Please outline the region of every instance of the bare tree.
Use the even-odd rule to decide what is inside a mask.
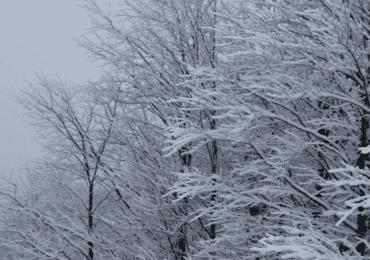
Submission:
[[[112,194],[118,192],[107,176],[108,169],[106,155],[110,151],[109,142],[114,130],[118,96],[111,96],[110,100],[104,104],[98,102],[96,98],[83,87],[77,88],[68,85],[59,79],[54,81],[39,77],[39,86],[30,86],[30,90],[24,93],[21,103],[27,109],[29,117],[34,119],[35,124],[46,143],[47,156],[37,164],[38,168],[32,174],[42,171],[43,181],[37,185],[30,185],[36,192],[40,192],[43,198],[31,203],[27,197],[31,195],[24,191],[19,194],[15,185],[13,190],[1,191],[2,195],[8,197],[11,204],[7,209],[10,214],[20,213],[29,219],[22,222],[23,227],[18,227],[17,223],[6,221],[7,225],[14,234],[6,244],[10,247],[14,247],[18,256],[22,255],[27,258],[33,257],[37,259],[66,259],[84,258],[89,260],[100,259],[110,250],[111,245],[104,244],[104,235],[109,233],[109,225],[104,225],[103,215],[117,205],[111,201]],[[35,239],[36,232],[42,232],[45,239]],[[55,239],[61,242],[50,244]],[[48,201],[47,196],[54,199]]]

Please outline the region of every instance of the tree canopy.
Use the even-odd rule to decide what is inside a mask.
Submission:
[[[77,42],[91,54],[92,59],[104,61],[104,69],[99,80],[79,86],[40,77],[39,86],[29,86],[20,100],[46,143],[47,155],[28,171],[28,183],[21,185],[6,182],[0,192],[4,202],[1,206],[1,245],[5,253],[4,259],[113,259],[199,260],[204,259],[344,259],[368,259],[370,252],[369,232],[370,184],[369,158],[370,148],[370,110],[369,91],[370,61],[370,4],[364,0],[157,0],[121,1],[121,9],[112,14],[104,12],[95,0],[87,0],[85,7],[92,19],[91,32],[98,41],[85,36]]]

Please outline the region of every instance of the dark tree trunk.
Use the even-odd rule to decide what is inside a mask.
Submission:
[[[93,191],[94,193],[93,187],[93,183],[90,183],[89,191],[88,216],[88,225],[89,233],[91,236],[93,229]],[[88,248],[88,253],[90,260],[93,260],[94,258],[94,251],[93,249],[94,245],[92,241],[88,241],[88,245],[89,249]]]
[[[367,215],[360,213],[364,211],[364,208],[360,207],[358,210],[360,212],[357,217],[357,226],[358,224],[357,234],[361,237],[359,238],[364,238],[367,232]],[[367,134],[369,127],[369,121],[366,114],[365,116],[364,114],[361,121],[360,136],[361,147],[364,147],[368,146],[368,138]],[[368,158],[368,154],[362,154],[361,152],[358,159],[356,164],[360,169],[364,169]],[[362,256],[365,255],[366,247],[364,243],[360,243],[356,248],[357,250]]]
[[[182,235],[178,241],[177,244],[177,259],[184,260],[185,260],[187,248],[186,230],[184,226],[183,225],[180,229],[180,231]],[[188,168],[191,166],[192,156],[191,154],[187,154],[185,153],[189,151],[189,147],[182,147],[179,151],[179,155],[181,163],[182,166]],[[184,198],[183,202],[184,204],[188,204],[188,202],[187,198]],[[191,146],[191,144],[188,145]]]

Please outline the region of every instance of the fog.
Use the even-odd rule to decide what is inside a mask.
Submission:
[[[27,82],[36,83],[36,74],[42,74],[48,77],[54,78],[58,75],[63,79],[67,79],[78,84],[90,79],[97,79],[100,69],[96,64],[92,64],[84,50],[78,47],[74,39],[88,32],[90,20],[86,11],[77,5],[83,5],[85,1],[54,1],[40,0],[24,1],[1,1],[0,6],[0,140],[0,175],[8,177],[11,172],[16,173],[22,167],[30,164],[32,160],[40,155],[41,147],[35,140],[37,134],[24,121],[23,112],[20,105],[16,102],[14,97],[19,96],[20,89],[27,88]]]

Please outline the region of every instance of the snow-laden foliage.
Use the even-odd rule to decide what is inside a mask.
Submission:
[[[180,146],[192,141],[193,152],[208,143],[218,141],[224,156],[219,166],[223,169],[215,178],[197,170],[184,174],[178,174],[179,182],[170,190],[184,196],[203,196],[207,191],[217,197],[211,208],[198,209],[198,215],[208,214],[212,222],[220,226],[216,239],[208,245],[218,255],[226,258],[239,257],[253,260],[257,255],[244,256],[251,253],[251,247],[260,239],[259,252],[274,253],[283,257],[288,248],[298,248],[293,257],[320,259],[322,250],[313,246],[306,255],[307,241],[315,239],[305,233],[298,239],[296,233],[291,231],[300,221],[299,229],[306,229],[305,222],[310,221],[312,230],[336,245],[328,249],[327,258],[335,259],[345,250],[355,257],[366,254],[367,243],[361,242],[366,234],[365,212],[358,212],[357,208],[351,207],[351,217],[341,219],[335,212],[360,201],[358,197],[366,196],[369,189],[357,178],[350,186],[347,182],[340,185],[343,176],[336,171],[343,163],[364,168],[368,158],[358,153],[358,148],[368,145],[368,71],[369,65],[368,48],[369,8],[365,1],[332,1],[248,1],[235,3],[226,14],[221,13],[215,30],[219,59],[216,67],[195,67],[188,63],[190,74],[182,85],[191,89],[192,97],[180,97],[176,100],[189,104],[183,111],[206,110],[218,111],[213,117],[218,129],[202,129],[194,123],[185,129],[172,126],[171,133],[177,133],[177,138],[170,143],[173,152]],[[339,184],[328,186],[326,182],[338,180]],[[203,87],[210,81],[215,82],[211,88]],[[340,220],[344,224],[338,228],[334,225]],[[345,246],[343,240],[350,242],[350,246]],[[262,238],[264,233],[270,234],[268,238]],[[268,242],[273,244],[264,249]],[[317,237],[315,243],[321,244]],[[280,247],[274,247],[275,241]]]
[[[100,42],[84,38],[78,43],[89,51],[94,59],[105,61],[105,70],[99,81],[67,89],[61,82],[39,81],[44,91],[30,91],[22,102],[41,128],[49,154],[31,174],[43,176],[41,181],[22,189],[13,186],[0,192],[7,200],[3,207],[3,231],[8,235],[3,244],[11,257],[19,259],[246,259],[367,259],[370,253],[368,217],[370,211],[369,150],[370,109],[369,90],[370,56],[368,43],[370,36],[370,5],[365,0],[223,0],[125,0],[116,15],[106,14],[94,0],[88,0],[85,7],[92,15],[92,31]],[[28,200],[32,190],[40,196],[35,200]]]

